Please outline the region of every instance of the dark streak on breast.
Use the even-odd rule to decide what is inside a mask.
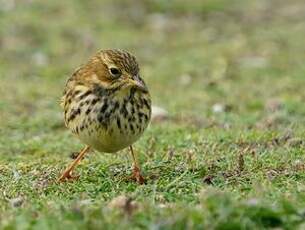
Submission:
[[[104,100],[103,106],[101,107],[100,112],[103,113],[107,110],[108,106],[108,100]]]
[[[93,91],[89,90],[87,91],[79,97],[79,100],[81,100],[88,96],[89,95],[93,93],[91,92]]]
[[[69,116],[67,121],[69,122],[75,119],[75,117],[79,115],[81,112],[80,108],[76,109],[75,111],[75,109],[71,111],[70,116]]]

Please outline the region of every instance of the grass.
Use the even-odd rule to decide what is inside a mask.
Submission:
[[[305,211],[305,157],[304,153],[305,121],[304,61],[305,57],[305,6],[302,0],[214,1],[151,1],[58,1],[0,1],[0,229],[7,229],[116,229],[120,228],[137,229],[304,229]],[[55,183],[57,176],[70,161],[71,152],[79,151],[82,145],[64,126],[59,101],[66,79],[77,66],[98,50],[109,47],[127,49],[136,55],[141,65],[141,71],[152,93],[153,103],[166,109],[170,116],[164,120],[154,120],[142,138],[135,144],[145,175],[148,179],[147,184],[140,186],[126,179],[131,172],[131,163],[126,150],[116,155],[94,153],[86,157],[77,169],[80,179],[72,183]]]

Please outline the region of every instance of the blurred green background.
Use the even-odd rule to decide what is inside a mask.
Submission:
[[[0,0],[0,223],[0,228],[11,229],[25,227],[64,229],[70,226],[77,228],[96,228],[103,224],[107,229],[123,226],[158,229],[203,227],[211,229],[239,229],[296,226],[303,222],[305,163],[304,150],[305,102],[305,2],[301,0],[212,0],[173,1],[152,0],[76,1]],[[139,186],[124,179],[124,175],[130,174],[130,162],[125,153],[117,156],[93,154],[77,169],[81,177],[79,182],[57,185],[54,180],[65,165],[70,161],[69,154],[80,149],[82,144],[65,129],[59,102],[66,80],[75,69],[97,51],[110,48],[126,49],[136,56],[140,64],[142,75],[150,89],[154,103],[168,112],[156,117],[142,139],[136,144],[145,173],[149,179],[147,185]],[[123,194],[138,202],[136,211],[128,212],[124,203],[123,214],[106,206],[116,197]]]
[[[267,99],[277,99],[287,102],[291,112],[298,106],[298,112],[290,115],[295,116],[304,115],[305,109],[300,108],[304,94],[301,86],[304,76],[304,8],[302,1],[236,1],[215,0],[186,2],[182,1],[75,1],[1,1],[0,41],[1,49],[1,89],[2,95],[1,106],[4,117],[14,119],[14,113],[19,113],[20,118],[27,117],[28,112],[38,116],[45,112],[47,122],[54,116],[58,118],[59,107],[56,102],[60,96],[67,77],[82,63],[86,62],[91,55],[103,48],[120,48],[128,50],[136,55],[142,67],[142,74],[150,86],[154,102],[165,107],[172,113],[190,114],[203,118],[210,117],[211,107],[216,103],[226,104],[234,109],[233,117],[247,114],[250,125],[256,122],[262,112]]]

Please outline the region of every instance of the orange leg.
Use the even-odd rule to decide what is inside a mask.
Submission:
[[[143,184],[145,181],[145,180],[141,174],[140,168],[135,154],[134,153],[132,146],[130,146],[130,150],[133,160],[133,172],[132,179],[135,179],[139,184]]]
[[[61,182],[67,179],[76,179],[79,177],[77,176],[72,176],[71,173],[72,171],[84,156],[89,150],[90,148],[91,147],[87,146],[86,147],[82,149],[80,153],[78,154],[77,158],[73,161],[71,165],[65,169],[65,170],[58,179],[58,180],[56,181]]]

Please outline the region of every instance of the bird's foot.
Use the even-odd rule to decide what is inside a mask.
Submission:
[[[141,172],[139,168],[138,167],[134,167],[133,169],[133,173],[131,177],[131,179],[136,181],[136,182],[140,184],[144,184],[146,182],[145,178],[141,175]]]
[[[57,180],[58,182],[71,181],[79,179],[79,175],[71,175],[71,171],[67,171],[63,173]]]

